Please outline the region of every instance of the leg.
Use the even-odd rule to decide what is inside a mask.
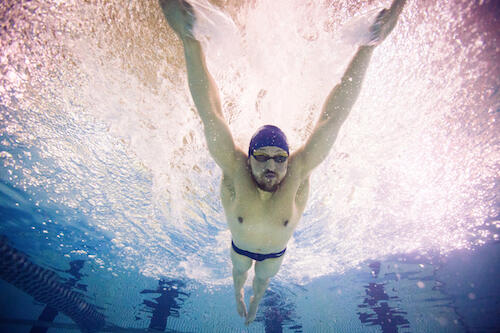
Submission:
[[[254,321],[256,316],[257,310],[261,300],[269,284],[271,278],[277,274],[284,258],[284,256],[277,258],[272,258],[259,262],[256,261],[255,268],[255,276],[253,282],[253,290],[254,294],[250,300],[249,310],[247,315],[245,324],[247,325]]]
[[[237,311],[241,317],[246,317],[247,315],[246,307],[244,301],[244,284],[246,280],[248,275],[248,271],[252,264],[252,259],[238,254],[231,248],[231,258],[233,266],[233,277],[235,296],[236,299]]]

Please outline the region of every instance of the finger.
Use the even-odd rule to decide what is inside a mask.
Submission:
[[[173,10],[175,10],[175,8],[179,8],[179,2],[176,0],[159,0],[160,7],[161,7],[164,12],[169,12]]]
[[[160,7],[164,10],[167,8],[168,2],[169,1],[163,0],[159,0]]]
[[[382,24],[383,26],[385,15],[386,17],[387,9],[382,9],[378,14],[372,25],[370,27],[370,32],[372,36],[375,36],[379,34],[381,29]]]
[[[393,12],[393,15],[399,16],[405,5],[406,1],[407,0],[394,0],[392,4],[391,5],[390,9],[389,9],[392,14]]]
[[[388,11],[388,10],[384,8],[384,9],[381,10],[378,14],[375,20],[376,23],[382,21],[384,17]]]
[[[188,14],[194,17],[194,10],[192,5],[188,2],[183,0],[181,3],[182,3],[183,11]]]

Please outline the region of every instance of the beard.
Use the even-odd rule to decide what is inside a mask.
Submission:
[[[278,188],[280,184],[280,182],[268,182],[265,177],[260,177],[263,179],[257,179],[252,172],[252,177],[258,188],[259,188],[264,191],[269,192],[275,192]]]

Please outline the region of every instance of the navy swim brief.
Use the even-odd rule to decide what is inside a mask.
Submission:
[[[255,253],[243,250],[239,248],[235,245],[233,241],[232,242],[232,247],[235,252],[241,255],[243,255],[257,261],[262,261],[269,258],[276,258],[280,257],[285,253],[286,249],[286,248],[280,252],[276,253],[263,254]]]

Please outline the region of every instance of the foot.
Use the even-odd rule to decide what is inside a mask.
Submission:
[[[248,313],[246,317],[245,325],[249,325],[251,323],[255,320],[258,306],[258,301],[255,301],[255,300],[254,296],[251,296],[250,300],[249,309]]]
[[[236,305],[238,314],[242,317],[246,317],[247,316],[247,312],[245,303],[244,302],[244,298],[243,294],[239,294],[241,295],[236,295]]]

